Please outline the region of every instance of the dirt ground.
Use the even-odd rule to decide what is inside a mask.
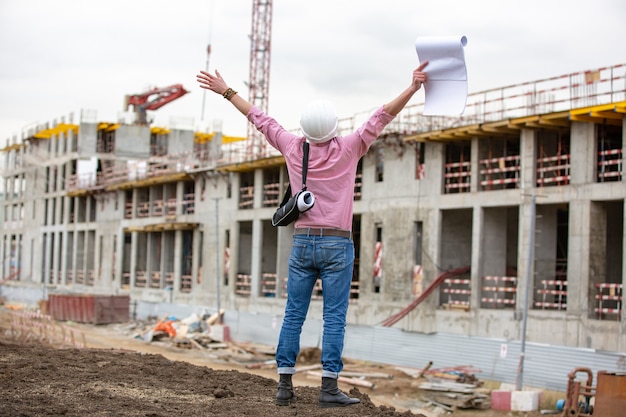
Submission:
[[[345,372],[352,370],[379,375],[371,388],[340,383],[340,388],[350,395],[361,399],[361,404],[348,407],[322,409],[317,406],[320,379],[304,371],[293,376],[297,400],[289,407],[279,407],[274,404],[277,377],[275,368],[268,366],[248,368],[268,356],[256,357],[248,349],[228,348],[213,350],[198,348],[182,348],[168,341],[145,341],[129,335],[122,325],[93,326],[72,323],[62,325],[83,338],[55,342],[10,331],[11,316],[0,306],[0,318],[3,324],[0,333],[0,416],[141,416],[145,417],[176,416],[253,416],[257,417],[280,416],[381,416],[390,417],[454,415],[460,417],[494,417],[515,416],[538,417],[540,412],[514,412],[490,410],[462,409],[447,411],[424,401],[423,393],[417,388],[419,380],[392,366],[346,360]],[[319,362],[319,354],[314,350],[305,350],[298,360],[298,368]]]

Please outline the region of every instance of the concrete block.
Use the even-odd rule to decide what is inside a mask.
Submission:
[[[534,411],[538,410],[539,404],[539,391],[513,391],[511,394],[511,411]]]
[[[501,390],[495,390],[491,392],[491,409],[496,410],[502,410],[511,411],[511,391]]]

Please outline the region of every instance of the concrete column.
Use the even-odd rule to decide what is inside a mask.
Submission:
[[[0,276],[3,278],[10,276],[12,272],[11,268],[12,260],[13,260],[11,250],[12,246],[11,242],[12,242],[13,237],[12,233],[7,233],[6,229],[3,229],[1,233],[2,233],[2,238],[0,243],[2,259],[3,260],[1,270],[2,275]],[[22,271],[19,276],[13,279],[20,279],[26,271],[25,265],[16,265],[16,268]],[[15,235],[16,242],[19,242],[20,234]],[[19,259],[16,254],[16,259]]]
[[[172,290],[174,294],[180,292],[181,285],[182,255],[182,231],[177,229],[174,233],[174,258],[175,260],[173,266],[173,277]],[[197,234],[195,230],[194,231],[192,253],[193,255],[192,260],[192,276],[197,276],[193,273],[196,269],[197,261],[196,251],[197,245]],[[192,289],[193,287],[195,283],[192,283]],[[165,243],[161,246],[165,247]],[[165,256],[169,256],[167,253]]]
[[[42,281],[48,286],[51,274],[51,265],[52,253],[51,248],[53,239],[52,234],[49,232],[45,234],[46,243],[45,246],[44,261],[44,265]]]
[[[536,168],[537,152],[536,139],[537,135],[535,130],[529,129],[522,129],[520,136],[520,187],[524,192],[529,193],[535,187],[536,181]]]
[[[110,291],[112,287],[112,282],[111,278],[113,274],[113,269],[114,265],[110,262],[104,262],[104,258],[108,260],[112,259],[111,243],[113,238],[110,233],[105,233],[99,234],[97,229],[94,231],[96,240],[94,258],[95,259],[94,266],[95,281],[93,285],[104,287]]]
[[[2,240],[0,243],[2,250],[0,254],[2,254],[2,278],[10,276],[12,272],[11,270],[12,252],[11,254],[12,243],[11,245],[13,235],[4,228],[2,231]],[[19,280],[23,276],[26,271],[26,265],[18,265],[21,270]],[[20,237],[19,233],[16,237],[16,239]],[[21,235],[23,239],[24,235]]]
[[[167,252],[168,244],[167,242],[168,238],[168,234],[164,231],[159,232],[161,236],[160,252],[159,257],[159,264],[158,269],[160,280],[160,287],[163,288],[165,287],[164,282],[165,284],[165,262],[166,256],[170,256]],[[175,236],[178,231],[174,231],[174,239],[175,241]]]
[[[250,297],[257,298],[261,292],[261,284],[263,269],[263,221],[256,217],[252,222],[252,252],[250,255]],[[253,205],[255,209],[263,207],[263,169],[258,169],[254,171],[254,200]]]
[[[580,320],[585,320],[590,312],[589,297],[590,285],[589,280],[590,264],[589,260],[590,248],[590,218],[591,202],[587,200],[576,200],[569,203],[569,227],[567,277],[567,315],[580,325]],[[586,340],[577,340],[575,329],[568,328],[564,341],[566,345],[581,346],[587,346]]]
[[[42,247],[42,237],[40,233],[36,235],[31,237],[29,250],[30,256],[31,261],[29,267],[29,276],[31,281],[37,283],[43,282],[41,276],[42,272],[39,267],[41,264],[43,255],[41,250],[38,249]],[[76,255],[76,251],[74,251],[74,259]]]
[[[45,220],[45,225],[49,226],[53,224],[53,220],[54,210],[52,210],[52,208],[56,202],[54,197],[44,197],[43,201],[47,201],[47,205],[42,208],[43,215]]]
[[[5,242],[10,242],[10,236],[12,235],[6,233],[3,222],[3,216],[0,216],[0,254],[3,260],[0,266],[0,276],[4,278],[10,275],[10,251],[6,250],[10,247],[10,244],[5,244]]]
[[[531,220],[530,216],[531,206],[531,199],[526,196],[522,200],[519,210],[518,253],[518,278],[516,302],[516,308],[518,316],[521,317],[521,313],[526,302],[530,303],[528,308],[532,308],[535,276],[535,263],[531,264],[532,271],[528,271],[529,244],[531,236],[538,230],[545,226],[545,218],[541,223],[537,221],[535,230],[531,230]],[[532,129],[522,129],[520,133],[520,187],[522,194],[531,195],[536,193],[537,142],[537,132]],[[527,276],[531,277],[529,299],[530,300],[526,300],[525,293],[527,282]],[[534,251],[536,260],[541,243],[538,238],[536,239]],[[539,213],[539,205],[536,212]]]
[[[480,300],[482,283],[483,267],[482,261],[487,254],[486,242],[488,234],[486,228],[485,209],[481,207],[474,207],[473,211],[472,230],[471,266],[471,292],[470,305],[472,310],[480,308]]]
[[[425,145],[425,180],[421,181],[420,183],[424,190],[423,195],[434,196],[439,196],[443,190],[443,176],[445,160],[445,147],[443,143],[430,143],[430,142]]]
[[[264,192],[263,185],[264,178],[263,177],[263,169],[257,169],[254,173],[254,192],[253,207],[256,209],[262,207],[263,203],[263,196]]]
[[[138,246],[138,232],[131,232],[130,268],[130,282],[129,284],[131,290],[135,287],[136,279],[137,258]],[[132,207],[137,207],[134,203]],[[134,199],[136,199],[136,193],[135,193]]]
[[[485,249],[484,245],[485,241],[485,212],[484,208],[478,206],[473,208],[472,231],[471,260],[471,277],[470,288],[471,292],[470,299],[470,313],[473,318],[470,322],[468,329],[470,335],[474,335],[479,334],[480,322],[476,320],[480,308],[483,268],[481,260],[485,254]],[[479,172],[474,170],[474,151],[472,151],[472,172]],[[476,183],[472,178],[472,189]]]
[[[424,235],[423,244],[426,253],[430,254],[432,258],[427,257],[423,259],[424,271],[424,288],[431,284],[439,274],[437,266],[442,264],[441,253],[442,231],[442,212],[438,209],[429,210],[427,217],[424,221]],[[417,331],[428,333],[436,331],[437,327],[436,318],[436,312],[437,308],[440,303],[439,291],[434,291],[422,304],[418,310],[422,311],[420,319],[415,321]],[[367,242],[366,238],[361,241]],[[441,173],[438,178],[442,177]]]
[[[113,279],[118,283],[116,287],[121,288],[121,284],[123,275],[123,262],[124,258],[123,254],[124,248],[124,234],[122,229],[122,233],[116,233],[113,238],[114,238],[116,243],[115,247],[113,251],[113,255],[115,263],[113,273]]]
[[[56,285],[61,283],[60,268],[60,258],[59,254],[63,253],[60,247],[60,236],[61,232],[53,232],[52,235],[52,248],[51,252],[52,260],[52,266],[51,277],[57,278],[52,282]]]
[[[470,145],[471,149],[471,162],[470,167],[471,177],[470,192],[477,192],[479,189],[480,174],[479,153],[479,142],[478,138],[472,138]]]
[[[59,164],[55,166],[57,170],[56,175],[56,187],[55,192],[62,192],[65,186],[64,181],[65,179],[63,175],[63,164]],[[56,224],[58,224],[62,221],[63,217],[62,211],[56,209],[55,214],[56,219]],[[61,204],[61,201],[65,198],[61,194],[57,199],[59,204]]]
[[[183,214],[183,212],[184,188],[184,181],[178,181],[176,184],[176,204],[175,213],[178,217],[179,216]],[[200,180],[196,182],[200,182],[204,180],[205,179]]]
[[[277,276],[276,281],[276,297],[279,299],[286,290],[283,287],[283,278],[288,278],[288,261],[291,251],[293,239],[292,237],[293,231],[292,225],[287,227],[279,227],[278,229],[276,253],[276,272]]]
[[[535,279],[534,263],[531,265],[532,271],[528,271],[528,259],[530,255],[530,241],[533,231],[531,233],[531,207],[530,198],[525,198],[519,207],[518,254],[517,267],[518,265],[516,300],[516,316],[521,320],[524,307],[527,302],[531,310],[532,304],[534,288],[534,277]],[[526,299],[527,276],[530,276],[530,284],[529,300]],[[538,244],[535,241],[535,250]]]
[[[18,234],[16,238],[15,258],[16,260],[16,269],[21,271],[24,267],[24,261],[25,257],[23,256],[24,250],[23,246],[24,244],[24,234]],[[21,272],[18,274],[20,281],[23,276]]]
[[[592,310],[594,303],[595,284],[605,282],[607,277],[607,236],[608,216],[606,204],[601,202],[590,202],[589,225],[589,290],[593,292],[588,295],[590,307],[589,314],[594,314]]]
[[[199,238],[194,240],[193,246],[195,249],[197,244],[198,262],[192,265],[192,270],[196,281],[200,280],[202,288],[214,294],[216,290],[215,280],[211,278],[216,275],[210,271],[215,271],[215,253],[219,250],[216,246],[215,227],[215,216],[210,223],[205,224],[203,232],[202,246],[200,246]],[[202,264],[200,267],[199,257],[202,256]],[[195,269],[197,267],[197,274],[196,276]]]
[[[152,237],[154,232],[145,233],[145,248],[141,248],[145,250],[145,261],[146,283],[146,288],[150,288],[151,279],[151,275],[153,271],[152,262],[151,264],[153,247],[154,247]]]
[[[584,122],[571,122],[570,145],[570,166],[576,169],[570,169],[570,184],[583,184],[594,183],[597,170],[597,147],[595,137],[595,124]]]
[[[252,238],[251,269],[251,297],[258,297],[260,292],[262,267],[262,258],[263,230],[263,222],[259,219],[254,219],[252,222]],[[255,194],[255,204],[257,197],[255,192]]]
[[[61,197],[63,204],[63,211],[61,214],[61,225],[63,225],[62,237],[62,244],[60,250],[62,255],[60,261],[61,281],[61,285],[67,285],[67,273],[68,269],[67,260],[67,256],[69,244],[69,234],[66,227],[69,223],[69,203],[72,198],[66,197]]]
[[[138,189],[134,189],[136,190],[132,190],[131,199],[132,204],[131,211],[131,218],[133,219],[137,218],[138,200]],[[124,209],[125,211],[125,206]]]
[[[99,287],[103,287],[110,291],[112,283],[111,278],[113,265],[109,262],[104,262],[104,259],[111,260],[111,235],[108,233],[100,233],[97,229],[93,231],[94,239],[93,265],[94,277],[94,286]]]
[[[233,288],[232,292],[236,295],[236,291],[238,276],[241,271],[240,262],[243,263],[242,259],[247,259],[242,254],[242,245],[248,245],[247,241],[242,237],[243,222],[237,221],[231,235],[231,255],[230,260],[231,264],[229,282]]]
[[[67,143],[71,140],[69,139],[73,136],[73,132],[72,130],[68,130],[60,139],[58,146],[58,151],[59,155],[65,155],[67,152]]]
[[[76,281],[77,269],[77,259],[78,255],[77,244],[79,240],[78,234],[78,230],[74,229],[72,234],[73,238],[72,245],[72,254],[71,265],[68,266],[68,269],[72,271],[73,276],[72,277],[73,283],[77,282]]]
[[[48,152],[50,159],[54,159],[57,155],[56,148],[58,144],[58,142],[62,140],[63,136],[60,132],[59,134],[53,134],[47,142],[48,148]],[[54,178],[54,181],[56,181],[56,178]]]

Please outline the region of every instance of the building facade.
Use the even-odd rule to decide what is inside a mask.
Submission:
[[[622,352],[626,350],[626,314],[621,304],[625,279],[625,220],[626,188],[623,163],[626,111],[626,68],[625,64],[471,94],[463,117],[421,117],[422,104],[408,107],[389,125],[358,166],[353,223],[356,257],[348,322],[353,325],[398,327],[409,332],[438,333],[521,340],[525,316],[528,340],[536,343]],[[1,249],[3,285],[11,288],[42,286],[49,292],[128,294],[136,301],[201,305],[239,311],[282,315],[292,227],[272,228],[271,218],[289,181],[282,157],[270,148],[221,134],[196,132],[184,126],[164,128],[133,123],[99,122],[93,112],[83,112],[77,125],[64,119],[37,126],[4,146]],[[314,288],[310,316],[321,320],[321,288]],[[366,113],[341,120],[341,130],[354,129]]]

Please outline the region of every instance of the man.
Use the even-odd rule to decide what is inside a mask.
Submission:
[[[317,279],[321,278],[323,301],[322,380],[319,401],[320,407],[332,407],[352,405],[360,402],[359,398],[350,398],[337,387],[337,380],[343,367],[342,354],[354,259],[354,246],[351,233],[355,176],[358,162],[385,127],[404,107],[427,80],[427,74],[423,71],[429,62],[425,62],[413,71],[411,84],[395,98],[375,111],[365,123],[354,132],[342,137],[337,136],[338,118],[331,104],[324,101],[313,102],[304,109],[300,121],[303,137],[287,131],[276,121],[229,88],[219,72],[212,74],[201,70],[197,77],[200,87],[220,94],[234,105],[265,137],[269,144],[281,152],[285,159],[292,190],[298,191],[302,183],[303,144],[306,140],[310,145],[308,163],[307,188],[315,197],[314,207],[301,214],[295,223],[292,251],[290,257],[285,314],[278,342],[276,357],[279,378],[276,405],[289,405],[295,398],[292,381],[297,356],[300,349],[300,336],[310,303],[313,288]]]

